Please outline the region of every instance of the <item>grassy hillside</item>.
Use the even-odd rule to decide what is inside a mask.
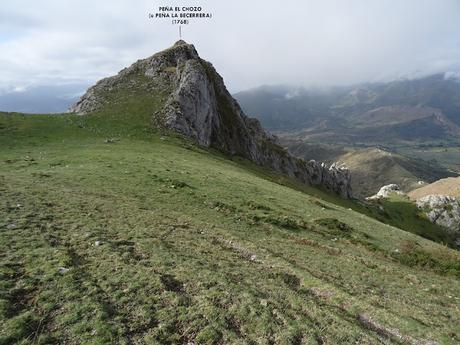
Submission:
[[[361,196],[368,197],[377,193],[382,186],[392,183],[398,184],[404,190],[410,190],[418,187],[418,182],[424,179],[420,176],[416,176],[411,168],[417,167],[416,163],[407,170],[404,163],[411,163],[402,156],[397,156],[385,151],[378,149],[368,149],[366,150],[352,152],[339,157],[339,160],[347,165],[351,170],[353,174],[353,184],[354,188]],[[423,173],[425,170],[419,169]],[[427,168],[427,172],[431,171]]]
[[[395,149],[402,154],[421,159],[425,160],[432,161],[447,168],[456,173],[460,173],[460,142],[447,142],[445,143],[441,143],[438,145],[425,145],[427,144],[419,145],[410,145],[398,147]]]
[[[441,243],[446,244],[454,248],[458,248],[455,242],[459,235],[453,235],[437,225],[430,222],[422,211],[417,208],[416,203],[411,200],[408,196],[395,194],[387,198],[374,200],[366,203],[368,214],[386,224],[394,226],[404,230],[418,235],[424,238]]]
[[[122,104],[92,116],[25,116],[18,114],[0,114],[0,344],[188,344],[428,344],[429,338],[441,344],[459,344],[460,253],[412,234],[384,224],[352,210],[356,205],[301,185],[237,159],[232,160],[213,151],[205,151],[182,139],[156,132],[140,124],[129,107]],[[148,105],[132,101],[142,123],[154,107],[162,101],[160,96]]]
[[[351,152],[338,157],[338,161],[345,163],[351,169],[353,176],[353,188],[360,194],[364,196],[370,196],[377,193],[382,186],[392,183],[396,183],[406,192],[419,187],[418,181],[429,182],[433,182],[441,178],[449,175],[448,171],[433,163],[421,160],[417,160],[383,150],[374,148]]]
[[[443,195],[455,197],[460,199],[460,177],[455,178],[448,178],[439,180],[433,183],[417,189],[412,191],[409,195],[412,199],[417,200],[425,196],[430,195]]]
[[[367,197],[376,194],[382,186],[392,183],[396,183],[406,192],[420,187],[419,181],[430,183],[449,176],[457,176],[458,174],[442,166],[438,163],[434,161],[428,161],[409,157],[377,148],[358,148],[336,145],[318,144],[292,140],[288,138],[281,136],[281,141],[289,150],[293,155],[306,159],[313,159],[330,163],[337,162],[344,163],[350,170],[352,174],[352,185],[354,194],[361,198]]]

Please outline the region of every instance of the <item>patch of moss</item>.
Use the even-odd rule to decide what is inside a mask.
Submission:
[[[170,73],[175,73],[177,72],[177,68],[175,66],[171,66],[169,67],[165,67],[164,70],[165,72]]]
[[[431,253],[421,248],[412,242],[408,242],[403,246],[401,250],[392,253],[393,258],[397,259],[401,263],[410,267],[416,266],[434,270],[442,274],[453,275],[460,277],[460,261],[454,259],[446,256],[439,252],[437,253]]]
[[[260,218],[264,221],[264,222],[272,224],[285,229],[292,230],[308,230],[311,228],[310,227],[306,222],[301,219],[294,217],[285,215],[283,216],[278,216],[270,215],[272,216],[268,216]]]
[[[349,235],[354,229],[346,223],[342,222],[335,218],[321,218],[323,219],[319,219],[315,220],[315,223],[321,226],[326,228],[336,234],[345,235]]]
[[[195,341],[199,344],[207,345],[211,345],[218,344],[222,336],[221,332],[211,326],[207,326],[201,330],[197,335],[195,339]]]

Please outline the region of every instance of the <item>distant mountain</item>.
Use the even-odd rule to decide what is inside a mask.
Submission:
[[[339,103],[343,93],[341,89],[326,90],[308,90],[304,88],[299,88],[287,86],[261,86],[261,87],[250,90],[237,93],[233,95],[247,113],[258,118],[267,129],[272,130],[289,130],[301,128],[307,128],[315,124],[324,114],[328,113],[331,105]]]
[[[84,84],[66,84],[68,85],[46,86],[38,86],[18,91],[14,91],[0,94],[0,111],[30,113],[59,113],[66,112],[70,105],[74,103],[84,92],[87,89],[88,85]]]
[[[460,82],[446,78],[441,74],[413,80],[400,80],[387,83],[377,83],[346,87],[338,87],[327,90],[312,90],[282,86],[265,86],[255,89],[234,94],[246,112],[260,119],[263,124],[271,130],[295,132],[298,138],[313,142],[377,144],[433,140],[444,140],[448,138],[460,138]]]

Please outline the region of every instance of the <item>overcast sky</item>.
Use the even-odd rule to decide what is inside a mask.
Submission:
[[[264,84],[331,85],[383,80],[424,75],[439,72],[460,73],[460,0],[288,0],[278,1],[256,0],[205,0],[183,1],[105,0],[10,0],[0,2],[0,91],[13,90],[20,91],[27,87],[39,85],[57,85],[76,82],[91,84],[102,77],[112,75],[139,59],[147,57],[173,44],[178,38],[178,29],[168,22],[149,19],[147,14],[162,5],[181,5],[200,6],[214,15],[210,21],[192,23],[183,28],[184,40],[194,44],[202,57],[212,62],[225,79],[230,90],[234,92]]]

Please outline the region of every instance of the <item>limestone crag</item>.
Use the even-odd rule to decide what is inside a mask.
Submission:
[[[101,108],[106,100],[102,96],[106,88],[116,88],[118,83],[123,82],[123,85],[137,84],[136,79],[129,80],[129,76],[134,75],[149,79],[149,91],[167,93],[167,99],[162,109],[152,114],[152,120],[155,126],[175,131],[198,142],[202,146],[215,148],[228,154],[241,156],[258,164],[294,178],[309,185],[321,185],[326,189],[345,198],[352,197],[350,172],[343,166],[335,164],[330,166],[314,161],[307,162],[292,156],[279,145],[277,138],[264,130],[258,120],[246,116],[238,104],[227,90],[222,78],[210,63],[200,58],[194,46],[179,40],[174,46],[151,57],[137,62],[114,77],[104,79],[90,89],[70,111],[82,114],[88,114]]]
[[[429,195],[422,198],[417,201],[417,207],[423,211],[432,222],[444,227],[453,233],[460,235],[460,200],[454,197],[438,195]]]
[[[380,189],[378,193],[370,197],[366,198],[368,200],[374,200],[379,199],[388,198],[391,194],[404,195],[405,193],[401,191],[400,187],[396,184],[390,184],[382,187]]]

